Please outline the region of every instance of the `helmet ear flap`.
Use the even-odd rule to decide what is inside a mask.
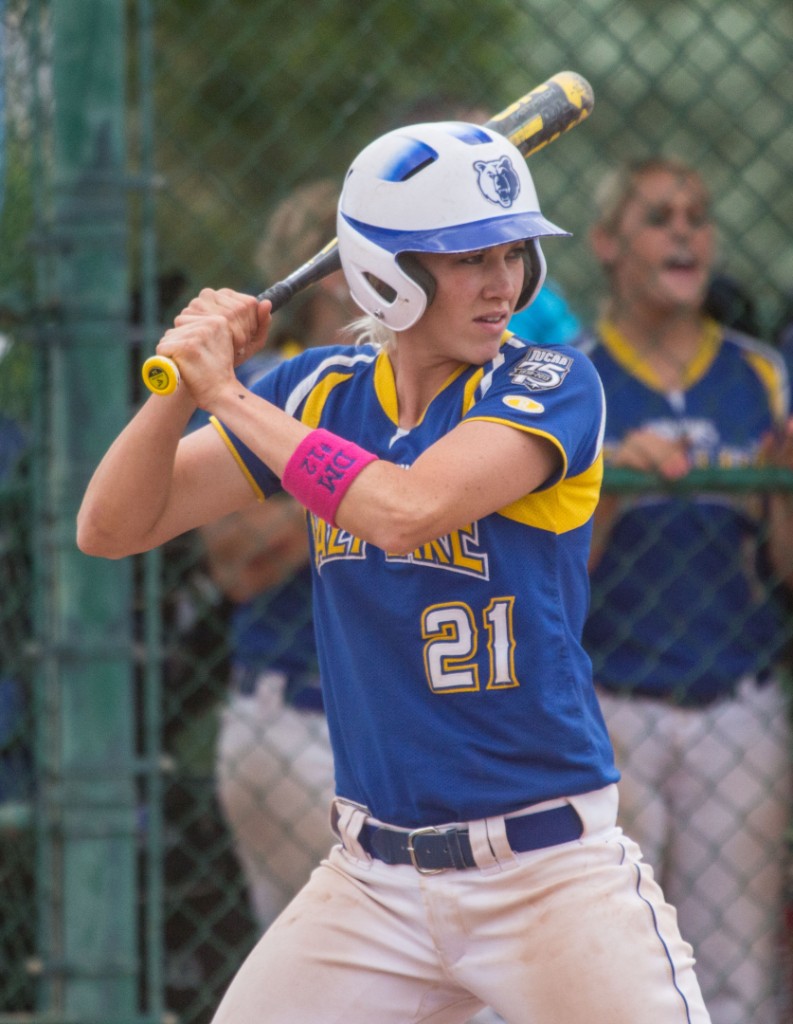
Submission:
[[[418,284],[427,295],[427,307],[433,301],[436,289],[436,282],[433,276],[419,261],[416,255],[410,252],[401,252],[395,257],[397,263],[404,273]]]
[[[524,284],[515,308],[516,312],[526,307],[535,299],[543,284],[546,276],[546,262],[538,238],[531,238],[526,240],[526,247],[523,255],[524,271]]]
[[[546,275],[546,262],[538,238],[526,239],[526,247],[523,254],[524,274],[524,283],[515,308],[516,312],[526,307],[532,302],[543,285]],[[436,282],[434,277],[420,262],[416,254],[409,252],[403,252],[396,255],[395,260],[402,271],[420,287],[425,294],[427,307],[432,303],[436,290]],[[394,301],[396,294],[393,288],[372,275],[366,273],[367,280],[389,303]]]

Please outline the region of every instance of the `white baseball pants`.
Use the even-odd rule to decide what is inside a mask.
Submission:
[[[312,875],[308,884],[260,940],[233,980],[213,1020],[216,1024],[460,1024],[489,1004],[510,1024],[709,1024],[694,972],[690,946],[680,937],[674,909],[668,905],[636,845],[615,826],[616,794],[603,792],[571,800],[586,826],[581,840],[517,855],[504,847],[503,817],[470,824],[471,834],[488,835],[490,843],[478,844],[477,867],[425,876],[410,866],[389,866],[337,846]],[[355,850],[355,815],[346,815],[345,845]]]

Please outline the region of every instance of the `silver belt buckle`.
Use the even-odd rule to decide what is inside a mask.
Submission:
[[[427,875],[432,875],[444,872],[447,869],[443,867],[432,869],[424,869],[417,863],[416,856],[416,852],[413,843],[414,838],[421,835],[437,834],[438,835],[442,834],[440,829],[436,827],[426,827],[412,830],[407,837],[407,849],[413,866],[420,874]]]

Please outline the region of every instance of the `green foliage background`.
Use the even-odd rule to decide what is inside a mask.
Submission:
[[[793,283],[793,200],[788,184],[793,166],[793,8],[788,0],[583,0],[576,4],[544,0],[372,0],[363,5],[346,0],[126,0],[128,18],[130,179],[155,171],[157,271],[187,277],[182,297],[203,283],[261,289],[252,255],[270,210],[294,185],[328,173],[340,179],[357,151],[376,134],[412,119],[416,105],[433,99],[455,101],[494,112],[559,70],[570,68],[590,79],[596,96],[595,110],[589,121],[530,161],[545,212],[575,233],[573,242],[547,245],[550,269],[584,316],[595,312],[600,280],[586,243],[592,189],[602,172],[615,161],[659,151],[685,156],[701,167],[712,186],[722,235],[722,267],[746,283],[758,300],[763,328],[771,333]],[[58,98],[49,94],[46,71],[34,74],[33,27],[45,41],[38,46],[46,61],[49,0],[7,0],[6,21],[15,26],[6,43],[9,102],[9,175],[27,170],[27,188],[41,189],[29,144],[47,133],[31,132],[32,120],[47,115]],[[0,292],[14,305],[28,292],[34,253],[26,220],[9,201],[0,220]],[[143,63],[141,43],[149,23],[155,40],[150,63]],[[130,203],[135,206],[141,191],[130,189]],[[132,244],[141,247],[136,226]]]
[[[258,286],[250,256],[269,209],[296,183],[329,173],[341,176],[358,149],[383,130],[410,119],[413,105],[430,97],[450,97],[494,112],[554,73],[569,67],[591,80],[597,103],[589,121],[530,161],[546,213],[575,232],[575,241],[546,247],[551,270],[586,314],[596,309],[599,280],[586,246],[591,191],[599,175],[614,161],[659,150],[683,155],[700,165],[713,187],[723,238],[723,265],[755,290],[769,328],[793,279],[791,190],[784,187],[793,169],[793,73],[793,9],[787,0],[703,0],[658,4],[633,0],[591,0],[569,5],[550,0],[471,0],[463,6],[452,0],[370,0],[365,6],[339,0],[310,0],[299,6],[285,0],[169,0],[156,5],[156,162],[166,181],[158,203],[162,262],[186,269],[191,280]]]

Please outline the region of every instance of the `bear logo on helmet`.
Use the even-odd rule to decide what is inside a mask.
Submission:
[[[511,207],[517,198],[520,191],[520,180],[508,156],[503,156],[499,158],[487,161],[479,160],[474,163],[474,169],[477,173],[479,189],[488,201],[505,208]]]

